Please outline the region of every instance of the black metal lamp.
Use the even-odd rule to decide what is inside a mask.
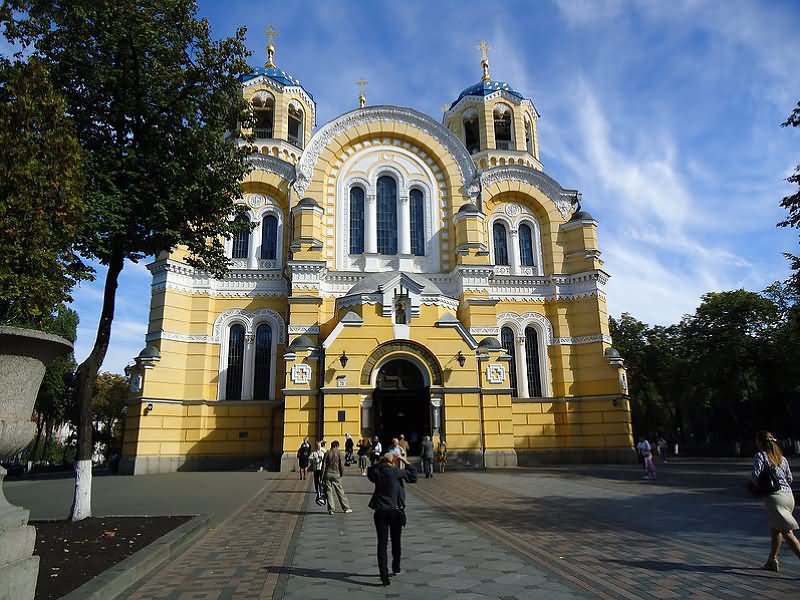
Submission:
[[[339,358],[339,361],[343,369],[346,365],[349,359],[348,358],[344,350]]]
[[[461,350],[459,350],[456,356],[457,362],[458,362],[460,367],[463,367],[466,361],[466,357],[463,354]]]

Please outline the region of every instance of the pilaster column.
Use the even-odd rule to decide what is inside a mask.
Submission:
[[[377,253],[377,203],[375,194],[367,194],[366,199],[365,221],[364,225],[365,253],[369,253],[373,254]]]
[[[257,269],[259,265],[260,254],[262,233],[261,232],[261,223],[260,221],[256,223],[256,227],[250,232],[250,236],[248,254],[248,269]]]
[[[525,336],[515,336],[515,353],[517,376],[517,389],[518,397],[523,398],[529,398],[528,380],[527,373],[527,359],[525,347]]]
[[[255,336],[252,332],[245,335],[245,344],[243,356],[242,389],[241,396],[242,400],[253,400],[253,380],[254,372]]]
[[[400,255],[409,255],[411,251],[410,209],[409,196],[401,196],[399,206],[398,231],[399,238],[398,251]]]
[[[513,274],[519,274],[521,261],[520,255],[519,234],[518,228],[512,228],[510,231],[510,244],[509,253],[511,272]]]

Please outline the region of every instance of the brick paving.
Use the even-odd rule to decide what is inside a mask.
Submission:
[[[784,570],[778,574],[764,572],[758,568],[766,554],[766,534],[762,535],[763,554],[756,558],[750,553],[737,552],[736,539],[731,537],[726,548],[706,544],[702,535],[692,542],[689,535],[675,536],[668,530],[659,530],[657,520],[652,530],[644,529],[640,523],[630,524],[630,514],[618,509],[613,517],[613,500],[600,497],[594,502],[580,502],[581,508],[576,508],[573,498],[558,495],[558,489],[544,494],[540,488],[536,499],[524,494],[525,475],[484,474],[480,475],[450,473],[434,478],[434,485],[417,487],[415,492],[429,504],[440,508],[501,544],[525,556],[530,563],[559,576],[571,585],[602,599],[717,599],[752,598],[768,595],[797,596],[799,562],[784,549]],[[652,488],[645,492],[652,503],[657,506],[663,490]],[[675,510],[663,503],[659,509],[666,511]],[[493,479],[499,479],[503,487],[490,484]],[[725,522],[717,522],[720,528],[726,527]],[[719,499],[705,498],[706,503]]]
[[[130,600],[209,600],[234,598],[251,599],[271,599],[279,578],[278,572],[265,568],[269,564],[281,564],[285,561],[290,541],[310,485],[310,480],[301,481],[294,475],[275,475],[259,494],[215,529],[210,531],[187,551],[159,572],[146,579],[146,583],[127,596]]]
[[[372,487],[366,479],[349,473],[342,481],[355,512],[330,516],[314,503],[310,482],[300,482],[294,474],[270,474],[263,490],[183,554],[128,595],[129,599],[210,600],[259,598],[298,599],[399,597],[456,600],[499,599],[503,600],[648,599],[726,600],[765,597],[799,598],[800,564],[784,547],[780,574],[760,571],[768,546],[763,508],[744,494],[741,483],[747,472],[747,463],[722,466],[714,463],[670,466],[659,471],[660,481],[643,483],[634,467],[556,467],[481,473],[448,473],[408,486],[408,525],[403,534],[403,572],[385,589],[378,582],[372,512],[367,506]],[[227,473],[218,475],[222,492]]]

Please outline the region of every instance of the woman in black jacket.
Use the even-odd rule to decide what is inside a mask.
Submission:
[[[403,481],[411,482],[415,480],[414,471],[401,468],[396,468],[394,463],[398,458],[394,453],[387,453],[381,457],[380,461],[368,469],[367,477],[375,484],[375,489],[368,506],[374,510],[374,520],[377,537],[377,555],[379,571],[382,584],[387,587],[390,583],[387,562],[387,547],[389,535],[391,533],[392,547],[392,573],[396,575],[401,572],[400,564],[401,556],[401,536],[402,528],[406,523],[404,508],[404,491],[402,485]]]

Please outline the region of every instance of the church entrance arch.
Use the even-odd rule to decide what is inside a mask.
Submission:
[[[420,452],[421,442],[424,435],[431,435],[431,411],[430,392],[420,368],[413,361],[402,358],[393,358],[384,363],[378,370],[373,395],[374,429],[385,449],[389,447],[391,439],[403,434],[410,445],[409,453],[417,456]]]

